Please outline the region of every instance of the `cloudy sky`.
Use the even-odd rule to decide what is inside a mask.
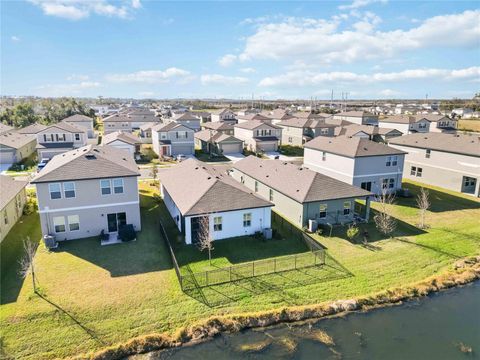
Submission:
[[[150,97],[159,98],[185,97],[192,98],[267,98],[329,98],[333,89],[335,99],[341,97],[341,92],[348,92],[350,99],[389,98],[433,98],[472,97],[480,88],[480,1],[434,1],[356,0],[345,2],[168,2],[137,0],[31,0],[2,2],[1,18],[1,95]]]

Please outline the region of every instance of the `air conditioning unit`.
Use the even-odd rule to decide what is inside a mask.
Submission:
[[[318,228],[318,224],[316,220],[312,219],[309,219],[308,224],[308,231],[312,233],[316,232]]]
[[[267,239],[272,239],[272,230],[271,228],[267,228],[263,230],[263,236]]]
[[[43,237],[43,241],[45,245],[46,248],[50,250],[58,247],[58,242],[56,241],[54,236],[50,235],[44,235]]]

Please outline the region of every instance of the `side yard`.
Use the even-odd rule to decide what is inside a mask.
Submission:
[[[372,241],[367,245],[345,239],[345,229],[335,229],[331,237],[314,235],[315,239],[328,249],[326,266],[265,276],[185,293],[181,291],[166,247],[158,232],[158,217],[162,222],[174,243],[181,265],[196,269],[209,268],[208,255],[182,245],[177,231],[162,202],[155,197],[159,191],[147,183],[141,183],[142,231],[135,242],[103,247],[93,238],[63,244],[56,252],[48,252],[41,243],[37,251],[36,262],[43,299],[32,294],[31,279],[20,280],[15,269],[16,260],[4,263],[4,259],[19,256],[21,239],[28,236],[38,242],[40,235],[37,215],[23,217],[1,245],[2,259],[2,301],[0,317],[2,351],[11,358],[44,359],[69,356],[94,350],[144,334],[166,332],[172,333],[191,323],[211,315],[257,311],[289,306],[311,304],[363,295],[414,282],[444,270],[461,256],[480,254],[480,200],[436,189],[430,189],[432,206],[426,217],[430,228],[424,231],[417,229],[418,215],[414,198],[400,199],[390,210],[400,223],[395,238],[390,239],[380,235],[371,224],[365,225]],[[301,243],[294,242],[285,235],[285,239],[253,244],[254,238],[240,238],[214,244],[212,266],[221,266],[274,256],[305,252]],[[406,183],[414,195],[419,189],[418,184]]]

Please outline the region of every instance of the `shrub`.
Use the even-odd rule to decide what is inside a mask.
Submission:
[[[359,231],[358,227],[354,224],[350,224],[347,230],[346,236],[347,234],[348,239],[352,240],[354,238],[358,235]]]
[[[23,214],[25,215],[29,215],[37,211],[38,209],[38,205],[35,196],[33,195],[28,194],[27,197],[27,199],[23,210]]]

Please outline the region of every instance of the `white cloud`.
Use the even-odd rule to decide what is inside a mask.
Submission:
[[[390,89],[384,89],[379,92],[379,95],[382,97],[393,97],[402,95],[402,93],[398,91]]]
[[[13,35],[12,37],[11,35],[11,41],[14,42],[19,42],[21,39],[17,36]]]
[[[67,80],[72,81],[77,80],[81,81],[85,81],[89,79],[89,76],[87,75],[73,74],[69,76],[68,75]]]
[[[230,85],[240,85],[245,84],[249,82],[249,79],[244,77],[226,76],[218,74],[203,74],[200,79],[202,84],[205,85],[215,84]]]
[[[348,23],[344,23],[348,17],[335,16],[330,19],[298,18],[284,18],[277,22],[262,23],[257,26],[254,33],[246,39],[244,50],[236,57],[241,61],[257,59],[287,61],[293,62],[300,61],[318,65],[325,64],[348,63],[379,58],[383,59],[392,58],[404,52],[433,47],[440,48],[467,48],[478,47],[478,40],[480,36],[480,10],[468,10],[461,13],[437,16],[427,19],[410,29],[405,30],[401,29],[386,31],[381,31],[376,28],[382,19],[370,12],[362,13],[359,21],[348,27]],[[227,58],[231,62],[236,59],[232,57]]]
[[[190,78],[191,76],[190,72],[178,68],[172,67],[165,70],[147,70],[139,71],[131,73],[115,74],[109,74],[105,77],[107,81],[118,83],[164,83],[168,82],[172,80],[185,80]]]
[[[142,97],[151,97],[155,95],[155,93],[151,91],[141,91],[143,92],[139,92],[138,95]]]
[[[257,71],[253,68],[251,67],[248,67],[240,69],[240,71],[247,74],[254,73]]]
[[[57,84],[49,84],[37,87],[36,89],[40,96],[58,96],[83,95],[84,91],[93,89],[101,87],[101,84],[99,82],[83,81],[79,83]]]
[[[130,17],[132,10],[137,9],[141,6],[140,0],[132,0],[131,3],[123,2],[119,4],[113,0],[111,4],[108,0],[27,0],[31,3],[41,8],[45,15],[54,16],[71,20],[78,20],[86,18],[93,14],[110,17],[115,17],[125,19]]]
[[[318,73],[311,71],[291,71],[284,74],[264,78],[260,81],[259,86],[269,87],[280,86],[318,86],[327,83],[373,83],[394,82],[410,80],[429,79],[443,81],[472,80],[480,78],[480,67],[472,67],[468,68],[455,70],[443,69],[411,69],[398,72],[365,74],[360,74],[352,72],[332,72]]]
[[[347,5],[342,5],[338,6],[338,9],[343,10],[349,10],[356,9],[360,8],[365,7],[373,3],[382,2],[380,3],[385,3],[388,1],[386,0],[354,0],[351,4]]]
[[[226,67],[227,67],[234,63],[237,58],[237,56],[232,54],[227,54],[218,60],[218,62],[221,66]]]

